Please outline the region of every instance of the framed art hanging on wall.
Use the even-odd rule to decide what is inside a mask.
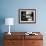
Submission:
[[[19,23],[36,23],[36,9],[19,9],[19,15],[18,13],[19,17]]]

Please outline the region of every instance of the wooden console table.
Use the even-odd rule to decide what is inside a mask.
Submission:
[[[34,32],[32,33],[37,33],[39,35],[25,35],[26,32],[11,32],[11,35],[8,35],[6,31],[4,34],[4,46],[43,46],[43,35],[39,32]]]

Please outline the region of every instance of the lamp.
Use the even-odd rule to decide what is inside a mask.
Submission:
[[[10,25],[14,25],[14,19],[12,18],[5,18],[5,25],[9,25],[9,30],[8,34],[11,35],[10,30]]]

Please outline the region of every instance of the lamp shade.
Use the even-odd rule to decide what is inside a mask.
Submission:
[[[14,25],[14,18],[5,18],[5,25]]]

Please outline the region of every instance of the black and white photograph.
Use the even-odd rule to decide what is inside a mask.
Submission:
[[[36,23],[36,9],[19,9],[19,23]]]

